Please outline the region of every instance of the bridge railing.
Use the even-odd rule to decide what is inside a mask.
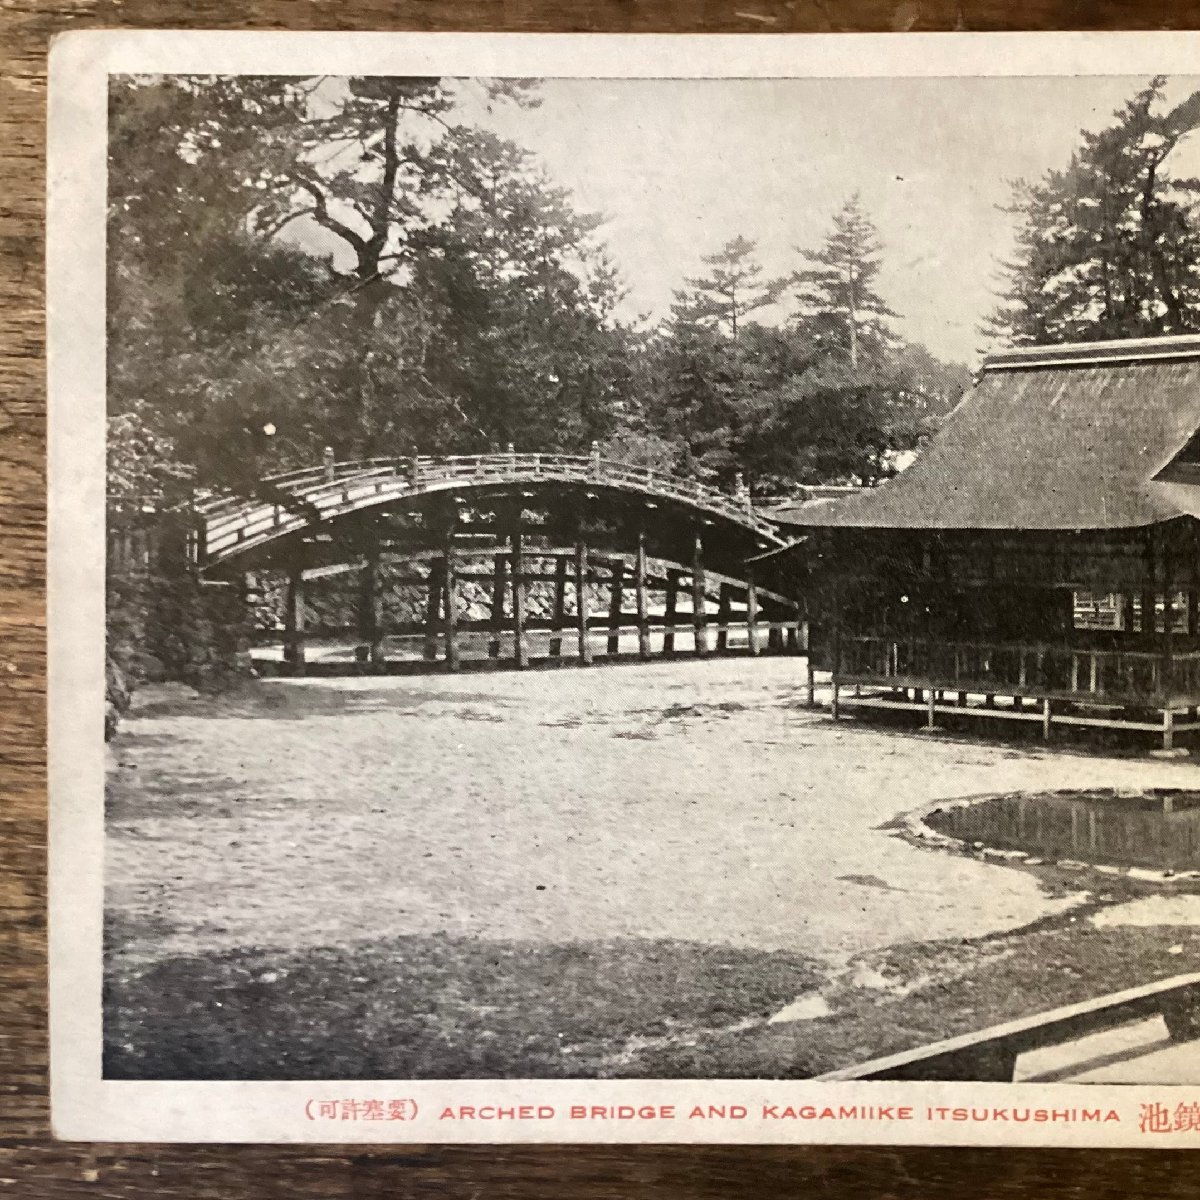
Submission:
[[[512,453],[452,456],[415,456],[403,458],[381,458],[333,463],[265,477],[264,482],[297,495],[335,483],[376,476],[400,476],[422,481],[449,475],[469,479],[482,474],[500,476],[545,473],[551,477],[592,478],[602,481],[645,483],[687,498],[706,495],[740,511],[750,507],[749,499],[729,496],[697,480],[686,479],[650,468],[592,456]],[[204,515],[215,515],[226,509],[240,508],[248,502],[243,496],[230,496],[204,500],[197,508]]]
[[[695,480],[684,479],[654,469],[590,455],[513,454],[509,453],[436,457],[416,456],[329,463],[268,477],[264,482],[295,499],[335,515],[340,504],[351,503],[351,492],[366,488],[368,493],[385,494],[384,480],[398,480],[397,494],[456,483],[511,482],[540,478],[633,488],[700,507],[776,535],[774,525],[754,511],[748,496],[730,496]],[[282,524],[290,526],[303,519],[295,513],[282,520],[280,510],[269,500],[231,496],[200,499],[195,512],[204,524],[210,549],[218,549],[238,528],[254,522],[258,534]]]

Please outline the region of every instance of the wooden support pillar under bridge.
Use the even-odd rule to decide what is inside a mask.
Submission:
[[[767,648],[770,653],[779,654],[783,652],[785,644],[783,633],[774,619],[774,613],[772,613],[772,619],[769,623],[767,639]]]
[[[616,656],[619,652],[620,628],[623,602],[625,563],[620,558],[611,565],[611,585],[609,611],[609,631],[606,648],[608,656]]]
[[[644,526],[638,532],[636,563],[636,608],[639,656],[644,662],[652,658],[647,581],[646,536]]]
[[[605,637],[609,656],[625,658],[633,650],[642,662],[679,652],[679,629],[692,635],[683,648],[696,654],[762,654],[764,624],[770,634],[770,650],[800,652],[806,631],[795,601],[760,586],[752,573],[744,580],[712,570],[694,554],[690,567],[650,557],[649,537],[644,529],[629,549],[594,553],[586,537],[564,547],[530,546],[527,533],[507,527],[504,546],[470,544],[471,531],[440,524],[435,544],[400,557],[366,543],[363,556],[342,566],[290,567],[283,604],[285,669],[314,672],[313,639],[321,639],[320,670],[392,671],[412,653],[453,672],[473,656],[525,667],[534,657],[588,665],[594,658],[596,637]],[[404,611],[412,602],[383,601],[398,588],[420,588],[419,611],[401,622],[384,622],[384,614]],[[343,600],[312,593],[325,580],[344,576],[351,585]],[[322,622],[312,614],[333,612],[346,601],[350,610],[344,623]],[[607,601],[598,613],[595,608],[597,582]],[[677,599],[684,590],[690,593],[691,607]],[[350,647],[330,645],[338,639],[350,640]]]
[[[517,668],[524,669],[529,663],[528,645],[526,639],[526,616],[527,582],[525,574],[522,533],[518,525],[513,528],[510,536],[512,584],[514,661]]]
[[[305,648],[304,557],[303,546],[298,546],[288,567],[284,605],[284,637],[283,654],[284,662],[293,675],[305,674],[306,659]]]
[[[708,653],[706,598],[706,582],[703,559],[703,539],[698,533],[694,539],[692,569],[692,618],[694,637],[694,653],[698,656],[704,656]]]
[[[759,655],[758,632],[758,599],[753,566],[747,571],[746,590],[746,617],[748,649],[751,656]]]
[[[731,619],[732,605],[732,586],[723,581],[719,586],[717,649],[718,653],[725,653],[728,649],[729,627]]]
[[[591,665],[593,657],[590,639],[590,603],[588,547],[581,534],[575,548],[574,565],[574,572],[576,603],[576,621],[578,658],[582,665]]]
[[[552,605],[552,632],[548,649],[549,656],[553,658],[560,657],[562,652],[562,631],[565,624],[565,614],[568,567],[568,559],[564,556],[556,556],[555,564]]]
[[[447,523],[444,539],[443,580],[443,604],[445,647],[445,658],[447,669],[452,672],[458,671],[460,664],[458,636],[457,564],[455,554],[455,517],[451,516]]]
[[[501,636],[504,624],[507,559],[504,553],[494,554],[493,561],[491,600],[491,616],[492,630],[488,645],[488,656],[493,659],[501,657]]]
[[[445,559],[438,558],[431,563],[428,577],[425,609],[423,657],[426,662],[437,661],[437,639],[438,619],[441,608],[445,577]]]
[[[383,643],[381,629],[380,594],[380,561],[378,541],[373,537],[367,550],[359,581],[358,614],[361,660],[372,669],[378,669],[383,664]]]
[[[669,568],[666,573],[666,587],[664,605],[664,619],[663,652],[665,656],[673,656],[675,649],[675,629],[677,618],[677,602],[680,586],[681,572]]]

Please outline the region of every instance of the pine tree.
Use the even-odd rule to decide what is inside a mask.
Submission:
[[[630,397],[628,358],[632,353],[629,332],[613,313],[622,293],[620,280],[595,236],[602,219],[579,210],[569,192],[553,184],[531,154],[488,131],[460,131],[446,148],[446,173],[454,194],[453,206],[437,226],[416,240],[408,289],[441,314],[427,361],[430,380],[456,398],[461,415],[477,438],[472,450],[512,442],[526,448],[580,450],[611,433]]]
[[[528,102],[521,85],[429,80],[213,80],[173,77],[161,80],[123,79],[114,83],[110,183],[110,404],[113,415],[132,413],[178,455],[187,477],[205,486],[247,491],[265,475],[318,460],[327,444],[341,457],[476,450],[513,440],[530,447],[580,449],[612,432],[633,392],[628,332],[613,315],[621,287],[594,236],[597,224],[518,147],[485,131],[453,123],[455,89],[486,87],[489,95]]]
[[[877,229],[864,210],[856,193],[833,218],[833,227],[820,248],[814,251],[797,250],[813,265],[794,274],[797,305],[796,321],[813,339],[829,342],[843,350],[852,369],[857,369],[862,352],[884,350],[894,341],[889,323],[896,315],[876,292],[875,285],[881,263],[882,246]]]
[[[1200,180],[1173,177],[1169,158],[1181,139],[1200,122],[1200,91],[1172,110],[1163,111],[1164,80],[1158,77],[1114,114],[1115,123],[1097,133],[1085,133],[1067,168],[1048,172],[1038,183],[1018,182],[1007,210],[1018,217],[1015,254],[1004,266],[1005,279],[1001,305],[985,327],[985,333],[1020,343],[1046,343],[1182,333],[1200,328]]]
[[[775,302],[783,293],[787,281],[779,279],[763,279],[763,268],[754,259],[757,247],[755,241],[739,236],[728,241],[722,249],[714,254],[702,256],[702,261],[712,269],[707,276],[686,279],[686,289],[677,293],[673,313],[677,319],[723,329],[733,341],[738,339],[739,327],[749,315]]]

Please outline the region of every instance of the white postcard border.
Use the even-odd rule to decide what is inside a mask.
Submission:
[[[101,1079],[104,617],[105,208],[108,74],[405,74],[635,78],[913,77],[1200,74],[1200,33],[844,35],[602,35],[265,33],[88,31],[56,38],[50,58],[48,235],[49,539],[50,1022],[53,1129],[58,1137],[115,1141],[302,1142],[618,1142],[865,1143],[1090,1146],[1200,1146],[1200,1129],[1157,1137],[1138,1132],[1139,1105],[1200,1101],[1200,1087],[1071,1085],[722,1081],[120,1082]],[[415,1116],[380,1121],[321,1117],[320,1102],[415,1101]],[[572,1117],[574,1106],[674,1106],[676,1115],[603,1119]],[[442,1110],[466,1105],[494,1116],[445,1120]],[[726,1105],[726,1117],[689,1116],[696,1106]],[[1053,1114],[1084,1112],[1098,1117],[1068,1119]]]

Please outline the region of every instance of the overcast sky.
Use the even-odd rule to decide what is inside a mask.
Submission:
[[[581,207],[608,215],[603,235],[629,286],[628,312],[663,316],[681,279],[701,271],[700,257],[740,234],[758,241],[766,270],[783,274],[797,263],[792,247],[818,245],[841,201],[857,190],[881,231],[886,250],[879,291],[902,318],[902,332],[944,357],[972,361],[982,343],[977,327],[995,303],[996,265],[1011,249],[1012,217],[998,209],[1009,199],[1009,179],[1039,177],[1049,168],[1065,166],[1083,128],[1103,128],[1120,105],[1148,82],[1143,78],[1058,78],[896,80],[544,81],[538,110],[502,109],[489,118],[495,129],[535,152],[555,179],[573,191]],[[1172,80],[1168,95],[1174,103],[1200,86],[1199,78]],[[1200,175],[1200,138],[1184,154],[1186,173]]]

